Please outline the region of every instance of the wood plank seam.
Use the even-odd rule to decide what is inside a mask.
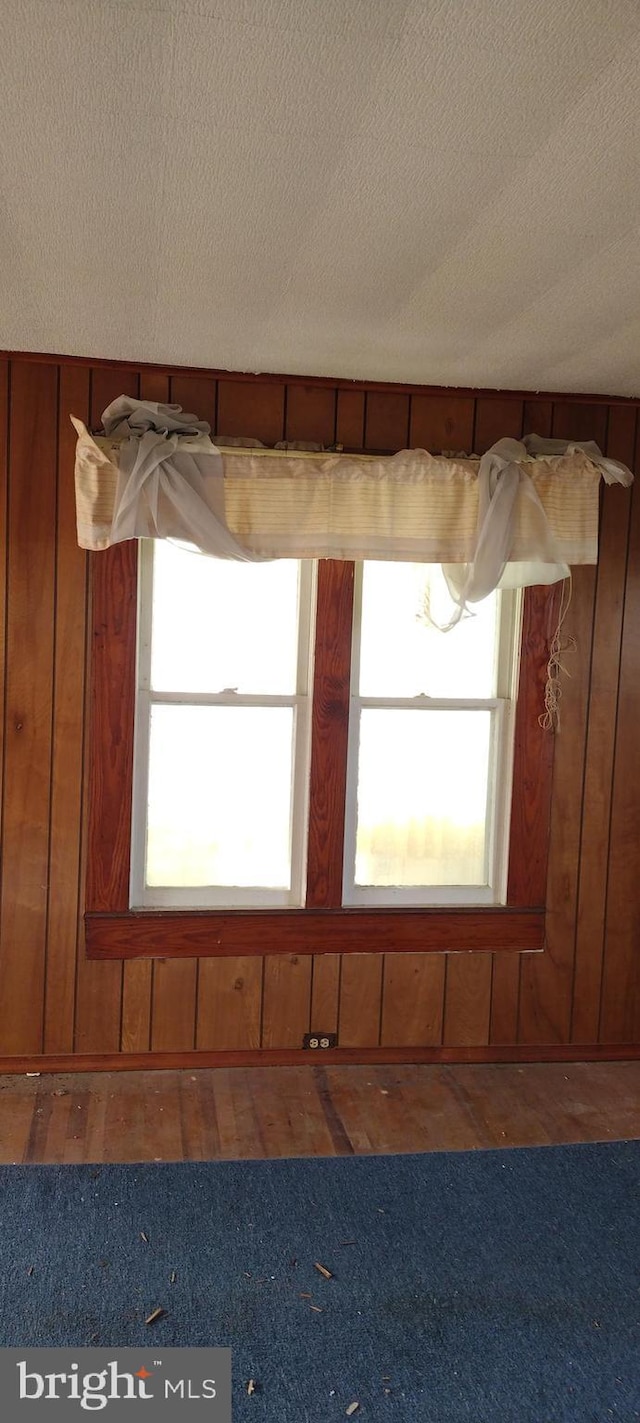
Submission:
[[[58,616],[59,507],[60,455],[59,443],[60,423],[61,375],[59,364],[56,369],[55,420],[54,501],[53,544],[53,574],[52,597],[53,608],[50,728],[50,748],[48,810],[47,884],[44,922],[45,927],[43,953],[43,989],[41,1011],[41,1050],[44,1051],[45,1043],[50,925],[52,874],[52,824],[56,705],[56,679],[55,674],[58,643]]]

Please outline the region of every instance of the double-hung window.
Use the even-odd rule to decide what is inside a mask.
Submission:
[[[331,676],[323,694],[330,710],[314,707],[314,647],[320,646],[326,609],[316,602],[317,566],[288,560],[257,564],[216,561],[166,543],[144,542],[140,551],[130,904],[132,909],[305,909],[319,847],[328,836],[343,846],[342,888],[337,907],[394,908],[488,906],[506,903],[515,706],[522,607],[519,594],[494,594],[447,634],[435,626],[448,617],[451,605],[440,569],[428,565],[370,562],[356,565],[347,637],[351,644],[349,686],[335,715],[344,773],[337,776],[341,796],[331,801],[329,827],[321,780],[311,775],[315,734],[326,736],[331,714]]]

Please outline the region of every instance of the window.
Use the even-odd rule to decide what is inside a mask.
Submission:
[[[259,564],[217,561],[165,543],[146,541],[141,546],[136,730],[133,811],[131,898],[132,907],[298,906],[303,904],[309,771],[312,597],[315,571],[312,564],[286,560]]]
[[[538,727],[555,590],[531,589],[524,595],[521,635],[519,594],[493,598],[449,634],[439,633],[424,616],[426,603],[438,619],[440,592],[433,568],[389,563],[219,563],[162,543],[127,543],[93,558],[94,631],[86,909],[87,952],[93,957],[456,949],[542,948],[553,739]]]
[[[131,878],[131,907],[304,907],[307,844],[318,813],[310,796],[312,636],[316,588],[315,565],[290,561],[247,565],[210,559],[166,543],[144,542],[141,548]],[[513,733],[513,691],[520,626],[516,594],[494,595],[445,635],[428,618],[446,619],[450,606],[440,569],[424,565],[373,562],[356,566],[344,804],[333,809],[344,823],[343,906],[504,903]]]

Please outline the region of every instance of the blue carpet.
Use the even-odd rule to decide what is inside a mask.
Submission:
[[[357,1399],[356,1423],[410,1423],[605,1423],[640,1419],[638,1244],[640,1237],[640,1142],[409,1156],[121,1166],[0,1167],[0,1345],[232,1345],[235,1423],[332,1423]],[[152,1327],[143,1322],[156,1306],[167,1311]],[[317,1260],[334,1274],[327,1280],[313,1267]],[[247,1379],[257,1379],[258,1392],[246,1395]]]

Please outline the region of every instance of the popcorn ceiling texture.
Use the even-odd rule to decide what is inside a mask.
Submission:
[[[640,6],[633,0],[327,0],[3,0],[0,9],[0,252],[0,348],[225,368],[427,383],[640,395],[640,87]]]

